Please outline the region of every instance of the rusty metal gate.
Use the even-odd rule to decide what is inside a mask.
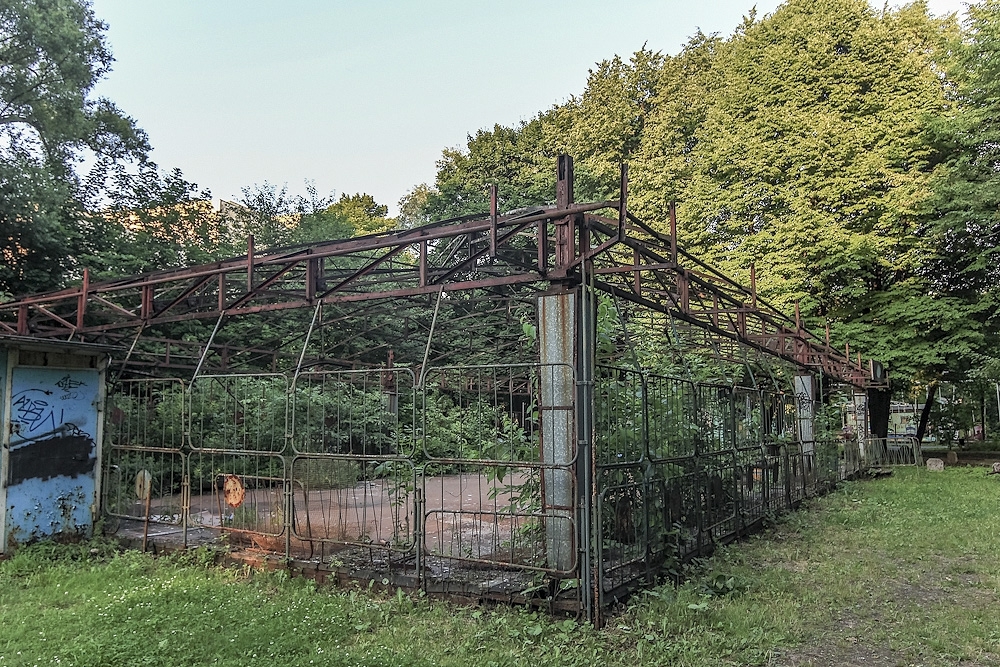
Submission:
[[[202,376],[189,383],[174,379],[122,381],[108,400],[104,508],[112,531],[130,539],[182,546],[216,542],[312,564],[337,575],[455,595],[527,602],[598,618],[601,611],[637,588],[662,580],[682,562],[759,527],[766,519],[868,466],[854,441],[800,442],[795,434],[795,399],[789,392],[701,383],[608,366],[597,366],[591,403],[593,443],[580,437],[581,409],[576,399],[560,403],[559,383],[577,384],[574,369],[556,364],[515,364],[466,367],[430,367],[420,380],[407,368]]]
[[[316,562],[352,576],[391,577],[394,582],[465,595],[520,596],[553,576],[570,579],[577,571],[575,454],[547,452],[545,438],[571,437],[575,417],[572,405],[543,404],[544,387],[565,368],[526,365],[428,368],[423,391],[416,392],[414,373],[404,369],[306,372],[292,378],[282,374],[205,375],[188,384],[180,380],[123,380],[109,399],[104,508],[112,528],[119,535],[186,546],[217,541]]]
[[[640,587],[651,585],[684,561],[759,528],[765,519],[796,506],[803,498],[821,492],[860,471],[857,442],[799,441],[795,428],[795,403],[792,394],[744,387],[700,383],[617,368],[597,368],[595,449],[596,507],[594,561],[600,564],[596,585],[598,610]]]

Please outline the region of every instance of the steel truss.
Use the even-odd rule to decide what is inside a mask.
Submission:
[[[0,333],[43,338],[76,339],[127,346],[141,339],[147,351],[137,365],[191,369],[204,354],[205,346],[154,335],[163,326],[187,321],[256,316],[324,305],[352,305],[360,309],[390,299],[414,299],[447,293],[477,291],[509,297],[517,287],[541,292],[570,288],[592,275],[594,289],[667,316],[684,328],[688,342],[703,344],[725,358],[740,359],[742,349],[750,348],[835,380],[864,388],[883,388],[888,382],[874,361],[867,365],[807,330],[798,316],[790,317],[757,296],[754,278],[747,288],[678,248],[674,208],[670,210],[669,233],[664,234],[629,212],[627,169],[622,170],[619,199],[581,204],[573,200],[572,161],[562,158],[555,205],[500,215],[494,187],[488,216],[456,218],[411,229],[256,253],[251,239],[246,256],[198,266],[159,271],[125,279],[91,282],[85,270],[82,284],[63,290],[27,296],[0,305]],[[214,350],[217,368],[230,368],[237,357],[259,367],[276,367],[279,357],[295,354],[277,342],[274,349],[244,349],[230,344]],[[149,346],[159,346],[156,356],[149,356]]]
[[[665,233],[629,213],[627,170],[622,172],[619,199],[585,204],[574,202],[572,160],[560,158],[555,205],[500,215],[494,188],[490,213],[371,236],[256,253],[211,264],[92,284],[0,304],[0,333],[118,343],[124,352],[107,411],[104,512],[120,536],[183,546],[227,536],[231,544],[291,560],[323,577],[359,578],[455,596],[523,602],[582,615],[599,625],[603,611],[633,591],[660,581],[673,566],[760,527],[771,516],[876,464],[919,462],[919,450],[894,442],[835,437],[811,428],[834,383],[880,392],[887,379],[816,336],[756,293],[679,249],[673,209]],[[713,383],[674,375],[660,347],[674,347],[685,364],[686,351],[701,349],[742,375]],[[763,357],[782,360],[777,370],[805,369],[758,385],[752,367],[771,373]],[[238,345],[247,325],[278,337],[249,350]],[[820,376],[816,394],[798,391],[806,375]],[[185,368],[184,380],[162,378],[168,368]],[[651,350],[660,356],[645,369],[639,355]],[[174,340],[180,330],[199,342]]]

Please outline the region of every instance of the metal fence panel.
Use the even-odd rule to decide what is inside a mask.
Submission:
[[[120,381],[107,396],[105,427],[105,443],[113,447],[126,447],[150,449],[180,450],[184,444],[188,414],[185,383],[179,379],[145,379]]]
[[[296,456],[291,464],[293,524],[293,535],[297,540],[322,542],[345,547],[349,545],[399,551],[412,551],[416,542],[415,501],[418,481],[413,462],[402,460],[375,461],[348,456]]]
[[[412,371],[405,369],[379,369],[354,371],[328,371],[301,373],[295,380],[291,396],[291,440],[294,451],[299,454],[386,458],[412,458],[415,451],[415,379]]]
[[[573,368],[558,364],[519,364],[487,366],[431,368],[425,376],[418,426],[424,460],[422,469],[424,550],[434,567],[454,573],[455,563],[475,563],[477,567],[495,570],[491,588],[530,587],[535,581],[522,572],[575,573],[577,563],[575,386]]]
[[[190,445],[194,450],[281,453],[286,449],[288,406],[288,378],[282,374],[206,375],[199,377],[189,385]]]
[[[583,416],[577,397],[592,395],[577,383],[574,368],[559,364],[498,364],[426,368],[420,383],[408,369],[306,372],[290,380],[283,374],[201,376],[188,387],[178,380],[123,381],[109,401],[104,492],[105,513],[127,534],[145,537],[153,524],[161,537],[173,530],[186,544],[225,537],[230,544],[288,557],[305,558],[350,576],[391,577],[429,591],[539,601],[588,614],[664,577],[677,575],[683,562],[764,524],[766,519],[873,466],[922,463],[918,443],[901,440],[797,440],[795,401],[791,393],[704,383],[606,366],[597,367],[589,413]]]

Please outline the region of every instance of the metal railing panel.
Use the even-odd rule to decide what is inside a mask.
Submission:
[[[414,374],[409,369],[392,369],[306,372],[297,376],[291,391],[292,404],[290,426],[293,451],[298,454],[408,459],[414,456],[416,447],[415,428],[416,400]]]
[[[210,451],[256,452],[278,454],[285,450],[288,437],[288,379],[283,373],[205,375],[197,377],[189,386],[189,438],[191,449]]]
[[[189,411],[186,402],[186,385],[182,380],[174,378],[161,379],[143,379],[119,381],[108,394],[105,415],[105,443],[111,446],[157,449],[180,450],[184,445]]]
[[[381,462],[347,456],[303,456],[294,457],[291,467],[293,521],[291,526],[294,539],[306,541],[318,541],[336,545],[408,552],[416,546],[416,496],[418,485],[417,474],[412,462],[395,459]]]

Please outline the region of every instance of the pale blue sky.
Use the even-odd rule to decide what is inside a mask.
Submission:
[[[512,0],[504,2],[429,0],[410,2],[400,0],[93,0],[94,12],[109,25],[108,36],[117,64],[97,92],[114,100],[148,132],[154,148],[153,158],[164,168],[180,167],[188,179],[211,189],[215,198],[237,198],[242,187],[267,180],[303,193],[305,179],[312,179],[322,194],[366,191],[395,212],[398,199],[417,183],[432,182],[441,149],[463,145],[467,134],[496,123],[512,125],[583,91],[588,71],[596,62],[619,54],[626,57],[643,46],[673,54],[697,29],[729,35],[753,5],[752,0],[616,0]],[[933,13],[961,10],[962,0],[929,0]],[[759,14],[771,13],[779,1],[763,0],[756,3]]]

